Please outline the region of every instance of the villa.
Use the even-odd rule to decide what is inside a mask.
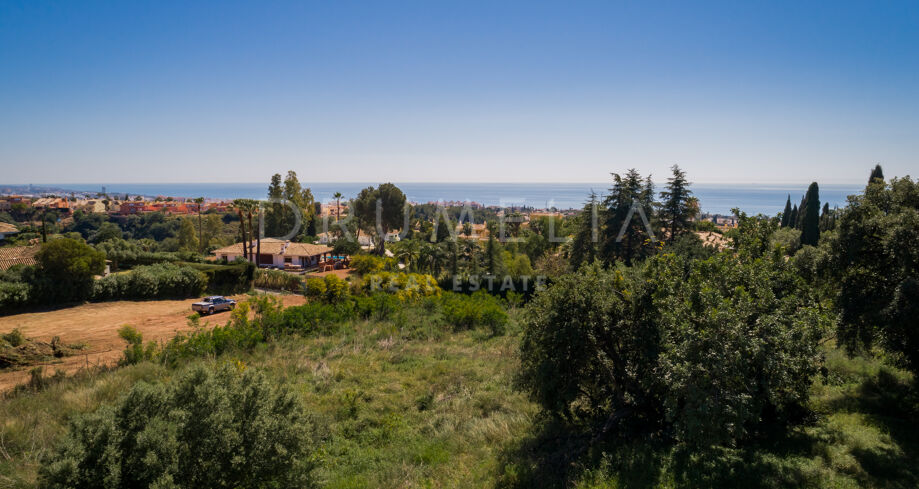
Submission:
[[[263,238],[261,242],[257,263],[260,266],[272,266],[280,268],[297,268],[306,269],[318,266],[321,263],[326,261],[331,257],[333,249],[327,246],[278,240],[273,238]],[[242,242],[212,251],[218,259],[224,259],[232,261],[243,256],[244,246]],[[255,254],[258,247],[257,243],[253,242],[250,253]]]

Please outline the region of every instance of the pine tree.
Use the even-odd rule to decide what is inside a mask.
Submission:
[[[690,184],[686,179],[685,173],[677,165],[671,167],[672,175],[668,180],[667,188],[659,194],[662,201],[661,208],[661,218],[667,226],[669,231],[668,242],[672,242],[675,238],[689,228],[689,224],[692,217],[689,203],[692,193],[688,188]]]
[[[572,270],[577,270],[584,264],[592,263],[597,257],[597,252],[599,237],[599,215],[600,213],[599,204],[596,193],[591,192],[589,200],[585,205],[577,220],[577,229],[571,247],[569,255]]]
[[[781,223],[781,227],[784,228],[788,227],[791,217],[792,212],[792,208],[790,199],[790,195],[789,193],[784,210],[782,214]]]
[[[614,185],[604,202],[605,211],[602,244],[602,259],[609,264],[617,260],[623,260],[627,265],[631,265],[633,260],[640,258],[650,252],[649,237],[642,214],[650,221],[653,216],[653,184],[650,178],[642,179],[637,170],[631,169],[623,176],[613,173]]]
[[[869,184],[879,181],[882,183],[884,182],[884,176],[881,165],[877,164],[870,174],[869,180]]]
[[[820,230],[820,211],[819,188],[817,182],[813,182],[809,187],[805,198],[806,204],[802,214],[802,224],[801,245],[807,245],[816,246],[819,240]]]

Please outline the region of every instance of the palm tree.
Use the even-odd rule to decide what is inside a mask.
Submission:
[[[202,205],[204,201],[204,197],[199,197],[194,199],[194,201],[197,205],[199,238],[199,250],[204,246],[203,242],[202,219],[201,210],[202,212]]]
[[[336,224],[339,220],[340,216],[340,201],[343,196],[341,192],[334,192],[336,193],[332,196],[336,199]]]
[[[411,271],[416,267],[418,258],[419,257],[418,242],[414,240],[409,240],[405,241],[402,241],[399,245],[395,255],[404,264],[407,271]]]

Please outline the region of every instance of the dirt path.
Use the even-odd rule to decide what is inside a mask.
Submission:
[[[137,328],[143,335],[145,341],[169,340],[179,331],[188,330],[187,316],[191,314],[191,304],[198,299],[183,300],[141,301],[123,301],[87,304],[53,311],[29,313],[0,317],[0,333],[7,333],[18,327],[26,337],[49,342],[53,336],[59,336],[64,344],[84,343],[88,347],[77,355],[63,358],[59,361],[42,364],[50,375],[56,369],[71,373],[88,365],[107,365],[115,363],[121,355],[125,343],[117,335],[118,329],[128,324]],[[0,393],[28,380],[29,374],[27,369],[0,372]],[[225,324],[229,317],[229,313],[220,313],[202,319],[202,324],[219,325]],[[305,297],[297,295],[281,295],[285,307],[305,303]],[[244,295],[235,298],[244,299]]]

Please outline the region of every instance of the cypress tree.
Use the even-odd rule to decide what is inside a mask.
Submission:
[[[789,219],[789,227],[795,227],[797,222],[797,218],[799,213],[798,206],[794,205],[791,212]]]
[[[789,226],[790,218],[791,220],[792,207],[790,199],[790,195],[789,193],[784,210],[782,214],[781,223],[781,227],[784,228]]]
[[[803,216],[801,219],[802,224],[801,245],[807,245],[816,246],[819,240],[820,211],[819,190],[817,182],[813,182],[809,187],[805,199],[806,204],[803,211],[798,213]]]
[[[807,203],[807,193],[802,198],[800,205],[798,207],[798,212],[797,217],[795,223],[795,228],[801,230],[803,225],[804,211],[806,207]]]
[[[869,180],[869,184],[879,181],[882,183],[884,182],[884,176],[881,165],[877,164],[870,174]]]

